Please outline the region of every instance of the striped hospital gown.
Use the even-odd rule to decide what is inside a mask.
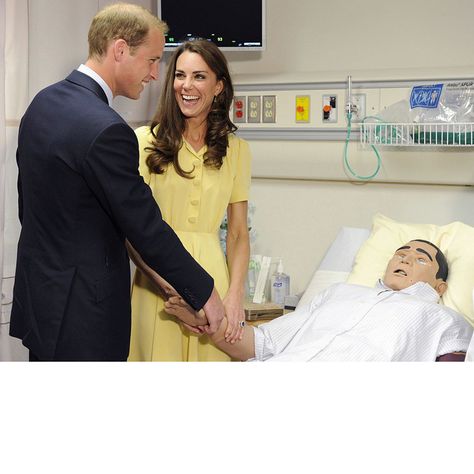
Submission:
[[[427,283],[419,282],[402,291],[393,291],[380,282],[373,288],[343,283],[333,285],[315,297],[309,305],[255,328],[255,342],[256,360],[268,361],[434,361],[437,356],[456,351],[466,351],[472,334],[472,328],[463,317],[451,309],[437,303],[439,294]]]

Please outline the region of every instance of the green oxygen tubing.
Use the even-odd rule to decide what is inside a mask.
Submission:
[[[347,127],[347,132],[344,149],[344,164],[349,173],[357,179],[367,181],[373,179],[378,173],[380,169],[381,165],[381,157],[377,149],[374,145],[370,145],[374,152],[377,158],[377,163],[375,171],[371,174],[365,176],[357,174],[352,167],[349,162],[348,155],[348,147],[351,133],[352,129],[352,119],[353,107],[351,97],[351,76],[348,76],[348,94],[347,113],[346,115],[348,124]],[[382,121],[376,117],[364,117],[361,123],[364,123],[366,119],[374,119]]]

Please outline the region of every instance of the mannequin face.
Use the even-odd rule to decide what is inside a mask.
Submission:
[[[399,248],[391,259],[388,264],[384,278],[384,283],[389,287],[395,290],[402,290],[418,282],[425,282],[431,285],[437,291],[440,296],[445,292],[447,285],[443,280],[435,278],[440,266],[436,260],[437,249],[426,243],[417,241],[412,241]]]

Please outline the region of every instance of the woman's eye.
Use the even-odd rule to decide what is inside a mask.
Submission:
[[[424,265],[427,265],[427,261],[423,258],[417,258],[417,263]]]

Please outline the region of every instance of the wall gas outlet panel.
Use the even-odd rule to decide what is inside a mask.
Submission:
[[[322,95],[322,120],[323,124],[326,123],[333,123],[337,122],[338,118],[337,109],[338,103],[337,94],[331,95]]]
[[[355,93],[357,94],[352,94],[351,98],[352,110],[352,114],[351,121],[355,123],[361,122],[366,116],[366,94],[360,93]]]
[[[296,96],[295,101],[295,123],[310,123],[310,95],[305,95],[303,96]]]
[[[233,122],[238,123],[245,123],[246,121],[246,96],[234,96],[233,107]]]

